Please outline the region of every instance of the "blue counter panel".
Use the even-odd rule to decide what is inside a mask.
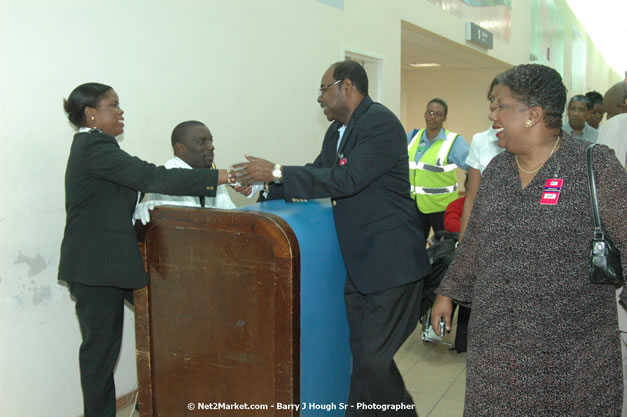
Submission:
[[[301,416],[343,416],[348,393],[351,368],[351,356],[349,346],[349,334],[343,295],[346,273],[337,238],[330,200],[322,199],[295,203],[287,203],[282,200],[267,201],[239,208],[240,210],[266,212],[279,216],[288,223],[293,230],[299,242],[301,271],[300,278],[301,298],[300,302],[301,332],[300,342],[301,350],[300,400]]]

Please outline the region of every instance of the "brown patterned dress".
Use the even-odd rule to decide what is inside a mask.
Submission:
[[[464,416],[566,416],[607,417],[620,416],[623,390],[621,356],[614,287],[590,284],[587,272],[593,224],[586,174],[586,147],[590,144],[562,132],[562,144],[526,188],[522,189],[514,156],[509,151],[496,156],[484,172],[468,228],[462,244],[438,291],[463,304],[472,304],[472,312],[468,332],[467,374]],[[594,166],[603,225],[607,234],[621,251],[623,269],[627,272],[627,175],[613,152],[605,146],[597,146],[594,151]],[[564,180],[557,205],[541,205],[540,201],[547,178],[560,178]]]

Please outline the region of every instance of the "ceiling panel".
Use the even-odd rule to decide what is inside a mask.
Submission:
[[[464,46],[403,21],[401,37],[401,64],[403,70],[418,71],[432,70],[471,69],[502,68],[507,65],[469,46]],[[429,62],[438,63],[442,66],[430,68],[413,68],[408,65],[416,62],[420,63]]]

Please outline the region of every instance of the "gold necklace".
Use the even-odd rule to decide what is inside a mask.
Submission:
[[[543,167],[553,154],[560,140],[560,136],[557,136],[557,139],[551,151],[549,156],[545,162],[540,166],[536,169],[532,171],[527,171],[520,166],[517,155],[516,153],[515,157],[516,163],[519,169],[523,172],[527,174],[533,174],[537,172]]]

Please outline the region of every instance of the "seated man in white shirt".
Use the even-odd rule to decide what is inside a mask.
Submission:
[[[169,169],[174,168],[213,168],[214,153],[213,136],[206,125],[198,121],[186,121],[177,125],[172,132],[171,141],[174,153],[174,157],[165,162],[164,166]],[[180,206],[231,209],[236,207],[230,198],[225,185],[219,185],[215,197],[185,196],[175,196],[152,193],[148,193],[137,206],[134,215],[134,220],[141,220],[144,225],[150,221],[149,210],[161,205],[173,205]],[[250,198],[264,186],[256,184],[251,187],[233,186],[235,190]]]

